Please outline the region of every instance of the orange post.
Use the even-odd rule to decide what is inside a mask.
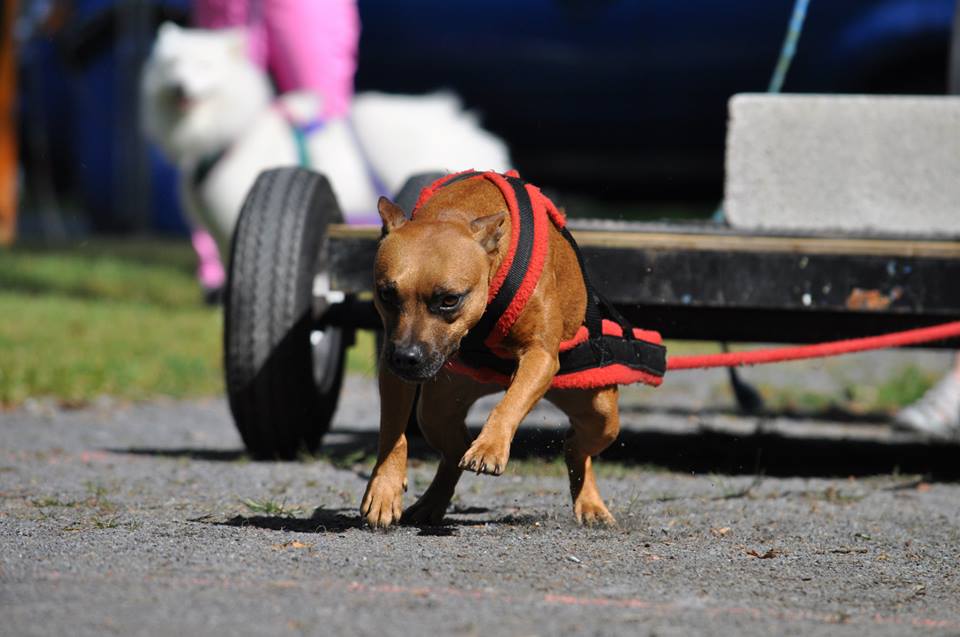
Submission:
[[[9,245],[14,239],[16,227],[17,199],[17,164],[18,160],[15,115],[16,73],[15,54],[13,31],[17,10],[18,0],[6,0],[3,4],[3,13],[0,19],[0,245]]]

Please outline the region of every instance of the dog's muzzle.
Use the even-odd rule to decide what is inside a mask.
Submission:
[[[413,382],[424,382],[435,376],[445,364],[446,357],[434,349],[428,347],[426,343],[416,342],[400,344],[388,342],[386,346],[385,358],[388,365],[394,373],[405,380]]]

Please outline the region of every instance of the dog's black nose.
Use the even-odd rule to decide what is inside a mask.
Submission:
[[[185,102],[188,98],[188,94],[184,85],[180,83],[177,83],[169,87],[169,92],[172,99],[176,102]]]
[[[425,357],[425,351],[422,343],[415,343],[408,345],[395,345],[392,357],[392,363],[397,370],[412,370],[423,364]]]

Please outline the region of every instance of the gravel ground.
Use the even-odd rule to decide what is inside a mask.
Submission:
[[[960,493],[955,466],[960,446],[926,444],[873,421],[813,422],[795,418],[744,419],[726,410],[715,388],[722,375],[675,383],[656,400],[631,392],[624,396],[626,433],[600,466],[600,486],[621,526],[613,529],[579,529],[572,521],[565,478],[558,463],[539,457],[557,447],[556,413],[540,409],[521,432],[508,473],[498,478],[466,476],[445,526],[373,532],[360,526],[357,510],[371,462],[364,454],[375,442],[377,399],[371,381],[350,377],[324,456],[299,462],[257,463],[246,461],[222,400],[124,405],[106,401],[83,410],[63,411],[40,402],[0,415],[0,630],[5,635],[377,634],[550,635],[657,634],[960,635]],[[433,454],[414,443],[409,501],[427,485],[435,466]],[[861,359],[861,368],[875,374],[884,359]],[[941,368],[947,359],[935,355],[925,363]],[[820,367],[803,373],[815,385]],[[779,381],[795,382],[788,370]]]

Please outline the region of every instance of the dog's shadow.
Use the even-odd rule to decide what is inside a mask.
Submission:
[[[206,523],[221,526],[244,527],[251,527],[276,531],[306,533],[339,533],[362,526],[362,521],[354,509],[328,509],[318,506],[309,517],[253,515],[251,516],[237,515],[225,520],[198,520]]]
[[[288,516],[237,515],[225,520],[207,519],[197,519],[192,521],[220,526],[243,527],[250,527],[275,531],[320,534],[338,534],[354,529],[367,528],[365,522],[356,510],[352,508],[329,509],[317,506],[309,517],[303,518]],[[510,514],[482,519],[466,518],[462,516],[493,513],[490,509],[483,507],[458,508],[454,506],[440,524],[401,524],[398,528],[418,529],[418,536],[456,536],[459,528],[481,526],[490,524],[516,526],[521,525],[530,525],[539,520],[538,516]]]
[[[656,466],[669,470],[694,473],[749,474],[761,473],[772,476],[829,477],[839,475],[867,476],[894,472],[923,474],[934,480],[960,481],[960,464],[956,461],[960,444],[935,443],[911,436],[888,439],[794,437],[757,428],[754,432],[744,434],[705,430],[677,432],[624,430],[617,441],[601,455],[604,460],[628,466]],[[321,458],[366,480],[376,454],[378,435],[376,431],[338,427],[324,444]],[[522,427],[511,445],[511,459],[552,459],[563,455],[563,429]],[[115,453],[223,462],[246,461],[243,450],[133,448],[106,450]],[[417,461],[436,461],[438,456],[421,437],[411,436],[409,440],[409,457]],[[472,426],[471,433],[475,437],[480,430]]]

